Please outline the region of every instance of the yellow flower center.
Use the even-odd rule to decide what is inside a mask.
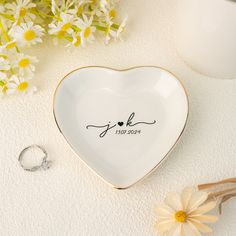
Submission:
[[[24,37],[26,41],[30,41],[36,38],[36,34],[33,30],[29,30],[24,33]]]
[[[18,63],[19,67],[25,68],[25,67],[29,66],[30,62],[31,61],[27,58],[25,58],[21,59]]]
[[[65,31],[60,31],[57,33],[57,37],[60,38],[64,38],[65,36]]]
[[[79,36],[77,36],[76,41],[74,44],[74,46],[78,47],[79,46],[81,45],[81,37]]]
[[[187,218],[187,216],[186,212],[179,210],[181,211],[177,211],[175,214],[175,217],[176,221],[181,223],[186,222]]]
[[[84,31],[84,37],[87,38],[90,36],[91,32],[91,31],[90,27],[87,27]]]
[[[25,17],[26,15],[26,9],[25,8],[21,8],[19,12],[19,16],[21,17]]]
[[[67,23],[65,24],[61,27],[61,31],[66,31],[71,28],[72,24],[71,23]]]
[[[110,9],[109,15],[112,19],[113,18],[116,16],[116,12],[113,8],[111,11]]]
[[[17,87],[17,88],[19,91],[23,91],[27,89],[28,87],[28,82],[21,82]]]
[[[16,46],[16,42],[11,42],[6,45],[6,49],[11,49],[15,47]]]

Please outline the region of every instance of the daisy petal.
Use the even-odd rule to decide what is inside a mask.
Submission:
[[[173,220],[166,220],[158,222],[157,221],[156,227],[157,231],[161,234],[165,233],[172,229],[172,226],[173,228],[176,224],[177,223]]]
[[[195,226],[188,222],[186,223],[188,224],[183,224],[182,233],[183,236],[201,236],[200,232],[199,232]]]
[[[196,221],[192,219],[188,221],[191,222],[194,227],[195,225],[195,228],[199,230],[199,231],[204,233],[208,233],[212,232],[212,229],[206,225]]]
[[[174,215],[174,213],[173,209],[168,206],[165,204],[160,204],[160,205],[156,207],[156,212],[159,217],[170,217]]]
[[[193,211],[194,210],[206,201],[208,197],[208,193],[202,191],[198,191],[194,193],[191,198],[189,202],[189,206],[187,210],[189,211]]]
[[[169,193],[166,198],[165,201],[166,204],[174,210],[176,211],[184,209],[183,208],[181,201],[180,195],[178,193],[172,192],[174,193]]]
[[[217,203],[217,201],[213,201],[209,202],[205,204],[204,204],[195,210],[191,212],[192,215],[199,214],[203,214],[207,212],[208,212],[216,207]]]
[[[181,195],[181,199],[183,206],[184,209],[187,209],[191,198],[194,191],[194,188],[192,187],[188,187],[184,189]]]
[[[213,223],[217,221],[218,219],[218,217],[211,215],[193,215],[195,216],[190,216],[189,219],[193,219],[198,221],[208,223],[206,222],[211,222]]]
[[[168,231],[167,236],[183,236],[181,235],[182,229],[182,224],[174,223],[176,224],[172,227],[173,228],[169,230],[171,231]]]

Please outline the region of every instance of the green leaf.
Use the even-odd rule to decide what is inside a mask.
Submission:
[[[15,21],[15,18],[12,16],[8,14],[2,13],[0,13],[0,15],[7,19],[12,20],[10,21]]]
[[[1,80],[0,81],[0,86],[4,86],[5,84],[5,82]]]

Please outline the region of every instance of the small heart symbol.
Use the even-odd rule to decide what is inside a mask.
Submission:
[[[119,127],[120,126],[123,126],[124,122],[118,122]]]

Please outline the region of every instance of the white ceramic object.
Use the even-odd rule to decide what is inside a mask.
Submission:
[[[197,71],[203,74],[214,77],[223,78],[236,78],[236,1],[224,0],[178,0],[177,18],[175,24],[176,29],[175,32],[177,51],[187,64]]]
[[[76,70],[67,75],[59,84],[54,97],[54,116],[59,129],[70,145],[83,161],[108,183],[117,188],[121,189],[126,188],[134,184],[161,163],[176,143],[185,127],[188,114],[188,100],[184,89],[179,81],[170,73],[160,68],[154,67],[139,67],[120,71],[102,67],[89,67]]]

